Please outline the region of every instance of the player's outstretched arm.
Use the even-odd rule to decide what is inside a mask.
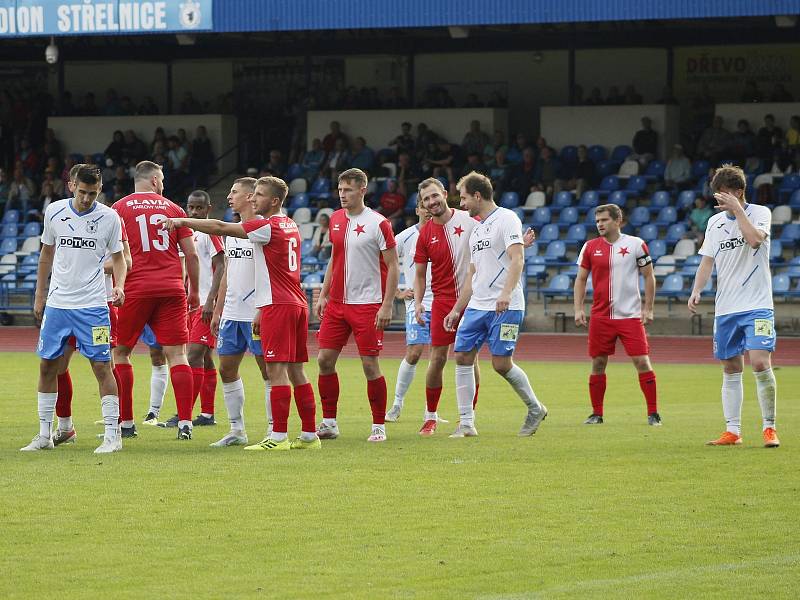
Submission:
[[[656,288],[656,280],[652,263],[650,263],[639,269],[644,278],[645,288],[645,295],[641,318],[643,326],[652,323],[653,319],[654,304]]]
[[[585,301],[586,290],[589,272],[586,268],[579,267],[573,287],[574,317],[576,326],[584,328],[587,324],[584,305]]]
[[[390,325],[392,311],[394,300],[394,290],[396,289],[399,281],[399,268],[396,248],[392,247],[382,251],[383,260],[387,267],[387,272],[385,289],[383,301],[381,307],[376,315],[375,327],[379,329],[384,329]]]
[[[122,251],[115,253],[111,255],[113,277],[114,281],[114,286],[112,290],[112,297],[111,301],[114,306],[121,306],[124,302],[125,297],[124,290],[124,286],[128,269],[123,249]]]
[[[171,218],[164,221],[162,228],[172,230],[181,227],[187,227],[195,231],[199,231],[213,235],[230,236],[245,239],[248,237],[243,227],[240,223],[229,223],[214,219]]]
[[[700,303],[702,290],[704,289],[708,280],[712,273],[714,262],[713,258],[709,256],[703,256],[700,264],[697,270],[695,278],[692,292],[688,301],[688,308],[693,314],[697,312],[697,307]]]
[[[49,285],[48,281],[52,270],[53,261],[55,249],[54,245],[43,244],[41,250],[38,266],[37,275],[37,282],[34,301],[34,316],[37,321],[41,322],[46,301]]]
[[[199,307],[199,258],[192,237],[188,236],[180,239],[178,243],[184,255],[184,261],[187,277],[189,282],[187,303],[190,311]]]

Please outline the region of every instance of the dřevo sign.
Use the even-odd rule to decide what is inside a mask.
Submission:
[[[206,31],[213,30],[212,11],[212,0],[4,0],[0,0],[0,37],[77,35],[119,33],[152,33]]]

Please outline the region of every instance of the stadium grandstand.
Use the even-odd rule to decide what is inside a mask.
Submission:
[[[5,324],[30,312],[43,210],[50,202],[67,196],[66,175],[74,163],[102,166],[105,202],[112,203],[132,190],[131,168],[139,160],[150,159],[164,166],[166,195],[183,204],[191,189],[208,189],[218,214],[233,219],[224,199],[235,176],[272,174],[284,178],[290,186],[288,211],[302,228],[304,280],[311,294],[319,286],[328,256],[327,218],[337,206],[335,176],[353,165],[371,174],[368,203],[391,219],[397,232],[415,220],[416,184],[427,176],[440,177],[457,204],[456,179],[474,169],[491,177],[500,205],[514,210],[539,236],[526,253],[529,330],[564,329],[578,250],[595,232],[592,207],[604,201],[626,208],[625,232],[639,235],[650,245],[658,280],[658,310],[669,318],[676,300],[688,297],[706,222],[713,211],[708,185],[709,171],[724,162],[740,165],[747,173],[749,199],[773,210],[771,259],[777,320],[783,333],[800,333],[796,309],[800,291],[800,125],[796,5],[792,2],[667,6],[625,1],[576,13],[578,4],[545,9],[541,3],[502,3],[496,10],[442,9],[435,17],[408,4],[401,15],[382,2],[357,3],[347,12],[311,3],[269,5],[239,1],[164,2],[88,4],[80,10],[63,10],[59,2],[44,0],[0,6],[5,88],[0,98],[0,207],[0,310]],[[684,332],[690,326],[681,311],[680,318],[658,319],[655,332]],[[694,332],[702,333],[702,315],[692,323]]]

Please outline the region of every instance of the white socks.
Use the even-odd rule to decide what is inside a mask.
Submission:
[[[723,373],[722,396],[723,413],[726,421],[726,430],[738,436],[741,436],[741,412],[743,400],[743,393],[742,372],[731,374]]]
[[[264,380],[265,386],[265,407],[267,423],[267,438],[272,431],[273,425],[273,421],[271,403],[271,384],[269,379]]]
[[[109,395],[101,397],[101,408],[105,429],[105,436],[111,439],[116,439],[118,434],[119,406],[119,398],[115,395]]]
[[[459,413],[460,422],[465,425],[474,426],[474,419],[473,400],[476,386],[473,365],[456,365],[455,370],[455,380],[456,396]]]
[[[271,439],[277,442],[281,442],[287,439],[289,433],[285,432],[278,432],[272,431],[269,436],[270,438]]]
[[[71,431],[74,427],[71,415],[68,417],[57,417],[58,421],[58,429],[62,431]]]
[[[758,400],[761,408],[764,429],[769,428],[775,428],[776,408],[776,380],[772,369],[770,368],[761,372],[754,372]]]
[[[511,369],[502,376],[506,379],[528,408],[538,412],[542,410],[542,407],[533,391],[526,373],[517,365],[513,365]]]
[[[231,431],[245,431],[243,412],[243,407],[245,400],[245,394],[242,380],[239,377],[236,381],[222,384],[224,402],[227,409]]]
[[[169,380],[169,370],[167,364],[158,366],[152,366],[151,370],[150,393],[150,410],[155,416],[159,415],[163,402]]]
[[[51,393],[46,393],[38,392],[38,412],[40,425],[39,436],[49,439],[51,436],[51,430],[57,398],[57,392]]]
[[[398,371],[395,393],[394,406],[403,407],[404,399],[409,388],[415,376],[416,366],[409,363],[404,358],[401,362]]]

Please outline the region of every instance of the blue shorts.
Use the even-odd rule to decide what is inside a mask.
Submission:
[[[508,310],[498,315],[495,311],[486,311],[467,308],[457,330],[454,348],[455,352],[468,352],[474,349],[479,349],[486,341],[493,356],[509,356],[513,354],[519,337],[519,331],[525,312],[521,310]]]
[[[252,322],[244,321],[222,320],[220,326],[217,338],[217,351],[220,356],[227,355],[235,355],[242,354],[249,349],[252,354],[256,356],[262,356],[261,337],[252,335]]]
[[[141,334],[139,340],[148,346],[152,348],[161,349],[162,347],[157,341],[154,333],[149,324],[145,324]]]
[[[423,318],[425,325],[420,325],[416,320],[414,310],[406,313],[406,341],[407,345],[426,345],[431,343],[431,334],[430,330],[431,314],[430,310],[422,313]]]
[[[37,352],[40,357],[47,360],[53,360],[63,355],[66,342],[70,336],[75,336],[77,348],[88,359],[98,362],[107,362],[111,360],[110,344],[111,330],[109,311],[107,306],[90,308],[74,309],[65,309],[46,307],[43,315]]]
[[[776,345],[776,333],[774,325],[774,311],[769,309],[760,309],[746,312],[730,314],[716,317],[714,321],[713,350],[715,357],[720,360],[730,359],[750,350],[763,350],[774,352]]]

